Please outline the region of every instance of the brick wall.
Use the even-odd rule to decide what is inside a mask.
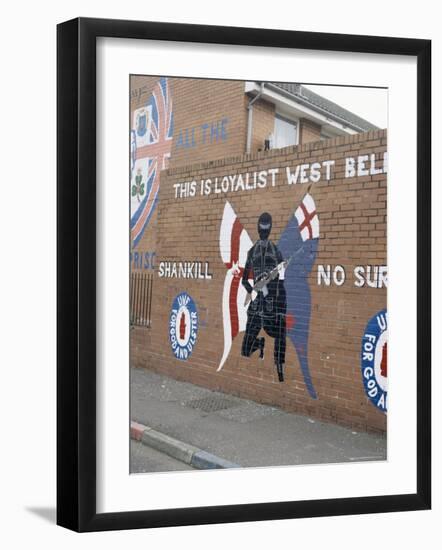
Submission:
[[[245,94],[245,86],[243,81],[182,78],[167,78],[171,94],[174,126],[169,163],[170,167],[208,160],[220,159],[245,153],[246,149],[248,111],[247,106],[251,98]],[[253,105],[253,115],[251,153],[256,153],[264,149],[264,140],[274,131],[275,119],[275,105],[259,98]],[[161,77],[153,76],[132,75],[130,80],[131,100],[131,127],[134,128],[133,113],[148,102]],[[307,119],[300,119],[299,144],[319,140],[321,135],[321,126]]]
[[[373,274],[386,264],[386,174],[384,170],[384,154],[386,150],[386,131],[378,131],[359,135],[309,143],[289,148],[171,168],[162,173],[157,211],[141,241],[140,248],[154,236],[156,257],[151,329],[134,328],[131,332],[131,363],[138,367],[144,367],[175,378],[329,421],[368,431],[386,431],[386,415],[368,396],[361,373],[361,348],[368,321],[386,307],[386,289],[379,277],[379,289]],[[266,355],[263,362],[254,355],[248,358],[241,356],[242,332],[234,339],[229,355],[221,371],[217,371],[224,348],[223,292],[227,268],[220,257],[220,227],[226,202],[230,203],[253,242],[257,239],[256,221],[264,209],[273,215],[272,240],[276,243],[308,191],[315,203],[320,226],[316,258],[307,280],[311,295],[310,321],[308,327],[308,366],[317,398],[309,393],[300,364],[300,355],[287,337],[285,382],[278,383],[272,355],[272,338],[266,337]],[[184,291],[191,296],[198,310],[199,322],[196,344],[188,360],[175,359],[170,345],[169,322],[173,298]],[[211,279],[196,279],[159,276],[159,263],[180,261],[207,262]],[[216,193],[214,183],[217,178],[250,174],[267,170],[267,185],[251,190],[232,190]],[[200,194],[201,180],[212,182],[210,194]],[[187,196],[184,191],[186,182],[195,182],[195,194]],[[287,167],[293,179],[297,174],[297,182],[288,185]],[[278,169],[273,183],[269,171]],[[370,269],[369,285],[365,279],[366,269]],[[327,285],[325,275],[330,267],[330,281]],[[343,271],[347,277],[342,284]]]
[[[299,143],[306,143],[320,140],[321,136],[321,125],[314,123],[314,122],[304,118],[301,118],[299,124],[300,122],[300,128]]]
[[[131,130],[135,131],[137,127],[136,117],[139,110],[148,106],[155,93],[158,100],[156,104],[161,108],[162,102],[159,81],[166,82],[170,101],[170,112],[173,117],[172,136],[168,144],[167,155],[161,155],[160,162],[160,169],[199,161],[203,159],[212,159],[223,158],[246,152],[246,116],[244,81],[173,78],[163,78],[156,76],[132,75],[130,79],[130,98]],[[135,244],[131,251],[131,265],[133,270],[152,271],[155,266],[156,223],[157,211],[153,208],[151,218],[138,232],[132,231],[132,239]],[[134,221],[137,209],[146,196],[147,186],[147,161],[136,165],[131,179],[131,193],[134,188],[135,177],[139,168],[143,166],[141,171],[144,195],[140,194],[137,198],[131,197],[131,217]],[[146,142],[137,145],[137,156],[147,155],[142,147]],[[144,229],[147,225],[151,228],[147,233]],[[149,155],[158,155],[150,151]]]
[[[268,136],[274,132],[275,120],[275,106],[267,101],[259,99],[253,105],[253,115],[252,138],[250,153],[255,153],[264,150],[264,142],[268,137]],[[251,99],[247,97],[247,103]]]
[[[193,163],[205,159],[223,158],[245,152],[246,142],[246,115],[244,85],[243,81],[182,78],[167,78],[171,94],[174,123],[173,140],[169,166]],[[131,76],[131,113],[146,103],[159,80],[158,76]]]

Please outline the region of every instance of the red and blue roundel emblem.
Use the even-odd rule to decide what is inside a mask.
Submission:
[[[387,413],[387,349],[388,337],[387,312],[385,308],[371,318],[368,323],[362,339],[361,356],[361,369],[364,388],[367,395],[373,404],[383,412]]]
[[[191,296],[184,291],[176,296],[173,302],[169,320],[169,335],[171,347],[175,357],[180,360],[187,360],[192,353],[196,342],[198,329],[198,314],[195,303]]]

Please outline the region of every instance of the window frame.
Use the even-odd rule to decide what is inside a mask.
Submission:
[[[299,144],[299,119],[295,117],[290,117],[285,114],[275,110],[275,115],[273,133],[273,138],[272,149],[279,149],[291,146],[295,146]],[[295,138],[294,143],[288,144],[281,147],[276,147],[276,122],[278,119],[290,124],[294,125],[295,133]]]

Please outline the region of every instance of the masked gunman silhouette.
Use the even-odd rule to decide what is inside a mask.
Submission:
[[[284,284],[284,275],[287,264],[278,248],[269,238],[272,227],[272,216],[266,212],[258,218],[258,229],[259,239],[248,252],[245,266],[242,277],[242,283],[248,294],[246,303],[250,302],[247,312],[247,321],[245,333],[242,344],[242,356],[250,357],[257,349],[262,360],[264,356],[265,338],[258,336],[262,328],[270,337],[274,338],[274,360],[276,367],[279,381],[284,382],[283,370],[285,361],[286,341],[286,316],[287,302]],[[250,284],[249,279],[253,279],[254,285]]]

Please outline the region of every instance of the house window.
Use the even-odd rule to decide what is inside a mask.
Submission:
[[[297,123],[281,116],[276,114],[275,118],[274,137],[273,141],[272,148],[281,148],[297,144]]]

